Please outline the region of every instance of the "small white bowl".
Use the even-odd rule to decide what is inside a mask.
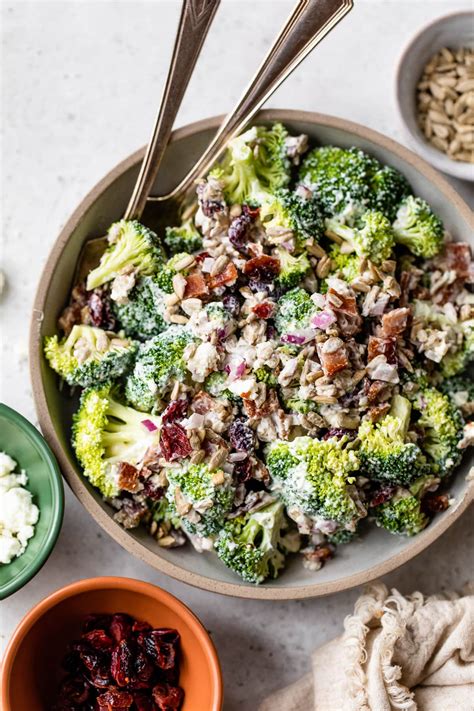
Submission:
[[[474,164],[455,161],[428,143],[417,123],[416,100],[416,86],[429,59],[443,47],[458,49],[464,46],[474,46],[474,12],[466,11],[447,15],[437,19],[420,30],[407,45],[400,58],[397,69],[395,82],[396,98],[400,116],[412,146],[418,154],[441,171],[462,179],[474,181]]]

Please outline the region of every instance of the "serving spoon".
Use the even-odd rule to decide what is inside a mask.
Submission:
[[[124,219],[140,219],[147,203],[155,203],[159,211],[160,222],[176,216],[197,179],[206,174],[219,157],[228,141],[243,130],[264,103],[314,48],[353,7],[353,0],[299,0],[284,25],[247,88],[233,109],[226,117],[206,150],[183,179],[170,193],[160,196],[150,196],[171,131],[174,120],[190,76],[189,65],[183,69],[185,76],[181,76],[179,61],[180,54],[185,51],[183,39],[186,28],[195,28],[195,17],[189,8],[186,15],[186,5],[197,5],[207,11],[203,18],[203,36],[199,45],[194,48],[195,55],[191,68],[191,72],[219,2],[211,0],[192,3],[185,0],[170,70],[151,140],[147,148],[136,184],[124,215]],[[95,265],[105,246],[106,238],[102,237],[87,241],[79,262],[78,276],[84,275],[90,267]],[[191,42],[196,39],[191,29]],[[181,26],[183,19],[187,25]],[[178,85],[173,88],[174,80]],[[208,8],[211,4],[213,12]]]

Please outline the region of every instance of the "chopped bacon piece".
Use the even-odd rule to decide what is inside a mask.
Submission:
[[[377,402],[382,394],[386,391],[387,385],[384,381],[378,380],[371,381],[367,380],[364,386],[364,390],[368,400],[369,404],[373,404]]]
[[[208,294],[208,288],[205,280],[203,274],[199,271],[195,271],[187,276],[186,281],[186,285],[184,295],[185,299],[196,297],[200,297]]]
[[[341,348],[334,352],[323,352],[320,348],[318,352],[321,364],[325,375],[330,376],[346,368],[349,364],[349,360],[345,348]]]
[[[196,262],[200,263],[204,261],[206,258],[210,257],[210,254],[208,252],[204,251],[194,255],[195,257]]]
[[[370,335],[368,345],[368,362],[370,361],[378,355],[385,355],[388,363],[393,364],[397,364],[396,349],[396,338],[381,338]]]
[[[274,304],[267,302],[262,302],[255,305],[252,310],[259,318],[264,320],[269,318],[273,315],[274,311]]]
[[[233,262],[229,262],[224,270],[220,273],[214,276],[209,277],[207,282],[209,289],[213,290],[214,289],[221,286],[233,284],[237,278],[238,274],[237,270]]]
[[[470,246],[466,243],[457,243],[454,242],[446,244],[444,252],[437,259],[437,264],[440,268],[455,271],[459,279],[466,279],[472,275],[471,268],[471,257]]]
[[[394,309],[386,313],[382,316],[382,335],[388,337],[400,335],[406,329],[410,313],[410,309],[406,307]]]
[[[134,493],[138,490],[139,484],[139,470],[134,466],[126,462],[119,462],[118,467],[118,483],[119,489]]]
[[[390,408],[390,403],[386,402],[374,406],[370,408],[369,413],[369,417],[372,422],[376,422],[387,413]]]
[[[358,311],[357,303],[355,297],[352,296],[342,295],[332,288],[328,288],[328,295],[332,295],[342,303],[338,306],[331,303],[331,307],[337,318],[338,325],[343,333],[350,336],[355,334],[360,330],[362,323],[362,319]]]
[[[270,414],[278,410],[280,407],[277,394],[273,388],[268,391],[268,396],[264,403],[259,408],[256,404],[254,400],[243,399],[243,404],[245,412],[249,419],[261,418]]]

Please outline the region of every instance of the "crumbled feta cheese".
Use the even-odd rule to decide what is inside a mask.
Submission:
[[[4,452],[0,452],[0,564],[7,564],[25,551],[28,541],[34,534],[34,526],[37,522],[39,515],[39,509],[32,501],[32,493],[23,488],[27,482],[27,476],[25,472],[15,473],[16,463],[11,457]]]

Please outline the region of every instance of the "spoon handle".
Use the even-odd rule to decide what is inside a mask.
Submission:
[[[191,76],[205,39],[221,0],[183,0],[182,8],[170,68],[152,134],[128,205],[124,215],[125,219],[140,218],[142,212],[155,179],[178,111]]]
[[[161,201],[173,198],[178,199],[184,196],[195,180],[203,175],[212,167],[228,140],[243,130],[251,119],[270,96],[312,50],[352,8],[354,0],[299,0],[297,4],[242,97],[226,118],[202,156],[176,188],[166,196],[150,197],[150,201]]]

